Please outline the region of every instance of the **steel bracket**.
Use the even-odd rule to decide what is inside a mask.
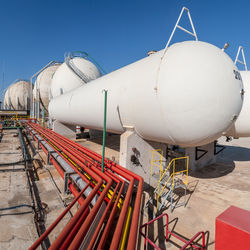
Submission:
[[[198,38],[193,24],[189,9],[185,7],[183,7],[179,16],[176,23],[174,28],[171,34],[164,50],[163,56],[165,55],[167,48],[168,48],[174,34],[177,28],[178,28],[188,34],[194,37],[197,42]],[[179,25],[179,23],[181,19],[184,12],[185,11],[186,11],[189,19],[190,25],[191,23],[192,32],[186,29]]]
[[[51,154],[57,152],[55,151],[48,151],[47,156],[47,165],[51,165],[50,158]]]
[[[41,140],[42,141],[44,140],[38,139],[37,144],[38,149],[41,149],[40,144]]]
[[[247,66],[245,58],[244,51],[242,46],[239,46],[237,54],[235,59],[234,63],[236,66],[238,62],[239,63],[243,65],[244,65],[245,71],[247,71]],[[242,56],[243,61],[242,61],[238,59],[239,57],[240,51]]]
[[[69,194],[70,192],[68,183],[69,181],[70,175],[75,174],[75,172],[73,171],[71,172],[64,172],[64,194]]]
[[[216,155],[223,151],[226,147],[222,145],[218,145],[217,141],[215,141],[214,144],[214,155]],[[220,150],[217,150],[218,149]]]
[[[200,147],[195,147],[195,160],[199,160],[200,159],[205,155],[209,152],[208,151],[203,149],[198,148]],[[203,152],[199,155],[198,156],[198,152]]]

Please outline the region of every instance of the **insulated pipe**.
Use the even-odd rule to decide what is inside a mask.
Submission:
[[[105,197],[106,193],[109,189],[111,187],[112,181],[111,179],[107,177],[101,172],[99,174],[105,179],[107,180],[107,183],[105,188],[101,194],[97,202],[91,211],[89,216],[86,219],[83,225],[80,230],[80,233],[81,231],[83,235],[87,229],[88,231],[88,225],[89,227],[91,222],[92,223],[93,218],[96,214]],[[74,153],[72,148],[71,147],[70,152],[71,158],[76,162],[78,161],[75,157]],[[55,141],[51,138],[50,138],[55,144],[60,146],[63,147],[63,143],[60,143]],[[76,244],[80,244],[81,242],[79,243],[76,239]],[[99,171],[95,171],[93,172],[97,172]],[[59,237],[57,238],[60,238],[60,234]],[[79,161],[78,164],[80,163]]]
[[[83,239],[93,218],[96,214],[99,208],[97,204],[96,204],[94,208],[91,210],[90,214],[87,218],[85,222],[77,235],[76,240],[75,239],[72,244],[74,248],[75,247],[79,245]],[[133,183],[130,183],[131,187],[128,190],[127,194],[122,210],[118,223],[118,228],[122,227],[122,222],[126,214],[127,208],[128,208],[127,204],[129,204],[129,199],[132,194],[133,187]],[[70,149],[68,145],[68,150],[70,150],[71,156],[72,158],[72,155],[80,160],[80,157],[78,152],[74,153],[75,150],[72,146]],[[98,171],[96,171],[93,167],[93,171],[100,174],[108,183],[111,182],[110,184],[105,187],[109,186],[112,184],[112,180],[111,179],[107,179],[107,176]],[[61,143],[57,141],[58,142],[53,142],[58,144],[63,147],[63,143]],[[101,198],[103,195],[104,190],[100,196]],[[100,201],[99,206],[101,205],[101,202]],[[119,235],[119,232],[116,233]],[[74,160],[75,161],[76,161],[75,157]],[[119,230],[120,232],[121,234],[121,230]]]
[[[117,225],[114,235],[111,245],[114,249],[118,247],[119,245],[121,235],[123,226],[124,226],[124,222],[126,217],[130,201],[130,197],[131,199],[134,183],[134,179],[129,176],[125,177],[128,178],[130,181],[128,190],[126,196],[119,219]],[[135,211],[137,211],[138,207],[138,201],[139,203],[139,210],[140,208],[140,202],[142,201],[137,199],[136,204],[136,209]],[[142,185],[141,185],[139,191],[141,194]],[[120,171],[118,172],[122,175],[125,175]],[[76,247],[77,243],[76,243],[72,245],[75,247]],[[139,215],[139,211],[138,213],[136,212],[137,216]],[[136,226],[138,227],[138,222]],[[139,179],[141,178],[136,178]],[[133,218],[135,217],[134,215]],[[142,178],[141,179],[142,181]]]
[[[74,171],[72,167],[57,153],[53,151],[55,151],[44,139],[34,132],[32,132],[34,136],[36,136],[38,140],[40,140],[42,145],[46,148],[48,152],[54,152],[50,154],[60,165],[64,170],[65,172],[69,172],[71,173]],[[81,190],[86,186],[86,182],[83,181],[78,174],[72,174],[71,177],[72,179],[76,184],[79,188]],[[91,187],[88,187],[84,194],[86,196],[88,196],[92,190]]]
[[[106,214],[109,208],[111,206],[111,202],[110,201],[109,205],[110,206],[105,209],[105,214]],[[111,199],[111,201],[113,200],[114,196],[116,193],[116,192],[115,190],[114,193]],[[67,245],[65,242],[62,247],[67,247]],[[105,178],[107,176],[104,175],[101,177]],[[99,229],[101,225],[101,224],[100,222],[99,225]],[[71,150],[74,150],[74,148],[71,148]],[[117,191],[118,186],[117,185],[116,189]],[[105,217],[106,216],[101,217],[104,219]],[[95,170],[93,167],[93,172]],[[97,232],[99,231],[94,231]],[[76,154],[75,156],[77,156]]]
[[[52,250],[56,250],[60,248],[66,238],[72,230],[77,223],[79,219],[84,212],[88,207],[91,201],[97,193],[100,187],[102,186],[103,182],[101,181],[100,180],[92,191],[90,195],[86,198],[84,204],[80,207],[76,213],[62,231],[53,243],[50,248]]]
[[[110,180],[106,185],[94,207],[92,209],[89,215],[84,222],[73,240],[70,245],[68,249],[70,250],[79,249],[80,246],[90,226],[100,207],[104,201],[104,199],[112,184],[112,180],[110,178]]]
[[[110,167],[112,166],[112,170],[115,167],[119,169],[121,171],[119,171],[122,176],[124,175],[124,171],[126,173],[128,173],[133,176],[137,181],[138,179],[138,190],[133,213],[131,225],[131,230],[129,235],[129,239],[128,243],[131,247],[136,244],[137,233],[138,229],[138,220],[140,211],[141,201],[143,186],[143,178],[131,172],[124,168],[122,168],[118,165],[115,164],[111,165],[106,165]],[[63,137],[60,135],[57,136],[61,138],[62,138],[70,144],[75,145],[78,149],[83,151],[88,152],[88,154],[92,155],[95,159],[100,160],[100,155],[85,148],[80,145],[75,143],[68,139]],[[105,158],[105,162],[108,164],[109,163]],[[51,133],[54,133],[52,130]]]
[[[130,239],[131,237],[131,242],[129,239],[129,245],[133,247],[135,247],[136,243],[137,233],[138,221],[140,209],[141,197],[142,193],[143,179],[137,175],[113,163],[111,165],[110,161],[105,159],[105,163],[107,164],[107,167],[112,168],[113,171],[120,172],[121,176],[126,176],[126,173],[132,175],[139,181],[138,190],[135,202],[135,207],[132,220],[131,227],[131,231],[129,238]],[[57,134],[52,131],[48,130],[49,133],[57,135],[57,137],[59,137],[68,143],[73,145],[85,154],[87,154],[99,161],[100,161],[100,156],[97,154],[73,142],[68,139],[61,136]],[[132,232],[134,236],[131,236]]]
[[[115,231],[117,232],[116,234],[117,236],[113,237],[118,239],[117,245],[119,242],[119,238],[121,234],[122,230],[120,229],[123,227],[122,224],[126,215],[127,210],[129,202],[130,196],[131,198],[130,193],[132,196],[132,191],[130,190],[133,190],[133,183],[130,183],[130,187],[127,193],[127,194],[122,210],[120,217],[117,228],[119,229]],[[80,160],[80,155],[78,151],[78,154],[74,154],[73,151],[75,151],[73,147],[70,149],[72,154],[76,157],[79,157]],[[101,176],[104,178],[105,178],[105,175]],[[113,199],[114,198],[111,198],[111,202]],[[93,167],[93,171],[95,170]],[[101,226],[100,222],[99,225],[100,226]],[[63,144],[59,145],[62,146],[62,145]],[[107,211],[107,210],[108,209],[104,210]],[[63,246],[66,247],[66,245]]]
[[[119,188],[121,182],[118,180],[116,180],[116,186],[113,192],[113,194],[108,205],[105,210],[101,219],[95,231],[94,235],[93,235],[89,244],[88,247],[89,250],[92,250],[94,246],[95,242],[100,230],[105,219],[108,213],[108,212],[113,204],[113,201],[115,197],[117,198],[115,199],[119,201],[119,198],[115,196]],[[112,175],[112,178],[106,171],[105,173],[113,179],[115,179]],[[113,208],[114,209],[115,209],[114,205]]]

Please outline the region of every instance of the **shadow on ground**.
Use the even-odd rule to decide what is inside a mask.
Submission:
[[[190,172],[190,176],[198,178],[208,179],[211,178],[216,178],[221,177],[227,175],[232,172],[235,168],[235,164],[232,160],[231,162],[218,162],[218,163],[207,166],[195,171]]]
[[[107,133],[106,137],[105,146],[109,148],[118,151],[120,150],[120,135],[116,134]],[[76,139],[83,139],[81,138],[87,139],[87,140],[98,144],[101,145],[103,144],[103,137],[101,136],[97,136],[94,138],[90,138],[86,136],[87,137],[79,137]]]
[[[222,159],[233,161],[250,161],[250,149],[248,148],[236,146],[226,146],[225,150],[220,154],[218,156],[219,160]]]

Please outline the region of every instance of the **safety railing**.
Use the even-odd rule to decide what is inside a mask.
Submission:
[[[161,176],[157,184],[157,209],[158,211],[159,203],[159,198],[171,180],[172,182],[172,188],[174,189],[176,175],[182,173],[186,173],[186,178],[184,182],[184,183],[187,187],[188,181],[189,161],[189,156],[184,156],[186,157],[180,157],[172,159],[169,163],[167,167]],[[176,161],[179,160],[184,160],[182,159],[186,159],[186,167],[184,170],[176,171],[175,172],[176,166]],[[173,170],[171,174],[169,176],[161,190],[160,189],[160,184],[166,175],[167,171],[169,171],[171,167],[172,166],[173,166]]]
[[[153,168],[156,167],[160,168],[160,178],[163,172],[162,166],[163,158],[163,153],[162,149],[153,149],[155,150],[151,150],[152,155],[151,160],[151,177],[153,174]]]
[[[147,222],[140,227],[140,233],[144,238],[144,249],[147,249],[147,243],[148,243],[155,248],[159,250],[161,250],[161,248],[154,243],[147,235],[148,230],[148,226],[154,222],[164,217],[165,215],[166,219],[166,228],[165,239],[167,243],[169,241],[168,236],[171,235],[181,241],[185,243],[186,244],[179,249],[183,250],[185,249],[189,246],[196,249],[205,250],[205,233],[202,231],[199,232],[193,236],[190,240],[186,240],[185,238],[180,236],[180,235],[173,232],[169,230],[169,217],[167,213],[164,213],[160,215],[152,220],[148,222]],[[193,241],[199,237],[197,236],[202,236],[202,243],[201,245],[196,242]],[[143,233],[143,229],[144,227],[144,231]]]

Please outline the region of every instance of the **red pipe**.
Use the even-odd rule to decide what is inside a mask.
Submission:
[[[68,249],[74,250],[79,248],[88,230],[100,207],[104,201],[103,201],[105,196],[110,188],[112,183],[112,182],[111,178],[110,180],[105,187],[98,200],[95,205],[92,209],[89,215],[84,222],[73,240]]]
[[[132,217],[131,230],[129,235],[128,246],[129,250],[131,246],[133,248],[136,246],[137,232],[139,217],[142,192],[143,183],[143,179],[139,176],[113,163],[106,159],[105,160],[106,166],[122,176],[129,180],[133,180],[133,184],[130,187],[134,185],[134,177],[138,182],[138,190],[135,202],[133,215]],[[80,155],[85,154],[79,159],[87,159],[91,161],[90,157],[99,162],[101,161],[101,156],[87,149],[80,145],[73,142],[66,138],[61,136],[50,130],[46,129],[46,134],[53,138],[55,135],[57,139],[59,138],[63,141],[68,143],[68,146],[63,146],[69,149],[74,151],[74,155],[79,154],[78,150],[81,151]],[[128,207],[130,200],[130,196],[129,199],[126,197],[130,195],[130,191],[132,193],[133,189],[129,189],[129,195],[126,196],[121,213],[122,217],[125,219],[124,214],[126,217]],[[123,223],[118,221],[116,229],[115,234],[119,235],[118,230],[122,231]],[[104,231],[110,227],[112,221],[110,217]],[[100,242],[99,247],[103,243],[104,245],[106,235],[104,234]],[[113,209],[110,215],[115,215],[115,210],[118,203],[119,199],[117,199],[115,209]],[[114,241],[114,246],[119,245],[119,241]],[[38,129],[39,129],[39,125],[35,125]],[[122,187],[119,193],[121,193]],[[70,145],[72,147],[67,147]],[[98,226],[99,227],[100,223]],[[132,179],[131,178],[132,175]]]
[[[76,213],[62,231],[53,243],[50,248],[51,250],[54,249],[59,249],[68,235],[69,235],[72,230],[77,223],[81,216],[88,206],[96,194],[98,190],[101,186],[102,185],[102,181],[100,182],[98,182],[96,186],[88,196],[85,200],[84,204],[80,207]]]
[[[138,185],[137,196],[135,202],[134,210],[132,218],[131,227],[130,225],[131,230],[129,236],[128,245],[129,249],[131,246],[131,248],[135,247],[137,238],[138,227],[139,221],[140,211],[141,201],[143,186],[143,178],[128,170],[118,165],[110,163],[114,166],[131,175],[139,182]],[[69,144],[74,145],[79,149],[86,152],[86,151],[90,154],[96,156],[92,158],[94,158],[100,160],[101,160],[101,156],[96,153],[89,150],[80,145],[73,142],[68,139],[63,137],[60,134],[58,137],[62,138],[63,140],[68,142]],[[105,163],[106,163],[110,164],[108,160],[105,159]],[[51,133],[55,133],[56,132],[50,131]]]
[[[29,250],[33,250],[37,248],[42,242],[43,241],[46,239],[49,234],[58,224],[64,217],[69,211],[77,201],[82,195],[85,190],[86,190],[89,185],[89,183],[79,194],[70,204],[59,216],[50,226],[39,238],[38,240],[34,242],[34,243],[29,249]]]
[[[101,219],[100,220],[100,221],[90,242],[88,246],[88,250],[89,249],[91,250],[93,247],[96,239],[98,235],[104,221],[107,215],[109,210],[110,210],[112,203],[113,205],[113,200],[115,197],[120,185],[120,181],[116,181],[117,183],[115,188],[113,192],[113,194],[108,205],[105,210]],[[111,174],[105,173],[109,176]]]

